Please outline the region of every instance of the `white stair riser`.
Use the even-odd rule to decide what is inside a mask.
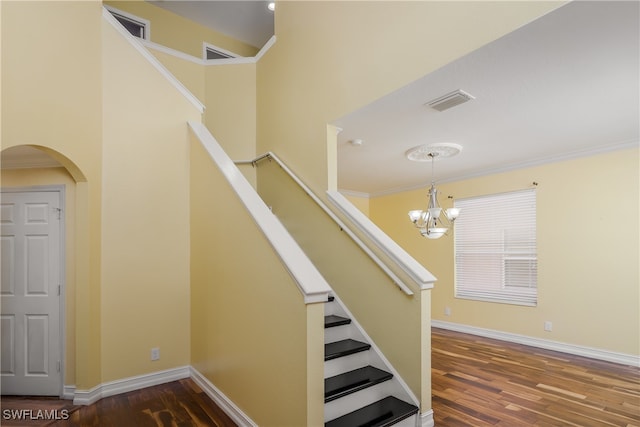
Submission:
[[[343,325],[341,326],[333,327],[325,329],[325,338],[324,340],[325,344],[338,341],[349,338],[358,340],[357,334],[354,334],[354,329],[348,325]]]
[[[384,382],[357,392],[324,404],[324,418],[325,422],[336,418],[351,412],[357,409],[373,403],[390,395],[386,382]]]
[[[366,366],[370,364],[370,355],[368,351],[361,352],[331,360],[325,361],[324,366],[324,378],[328,378],[356,369]]]

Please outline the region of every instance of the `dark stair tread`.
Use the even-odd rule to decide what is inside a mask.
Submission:
[[[371,347],[371,345],[367,343],[361,342],[351,339],[346,339],[339,341],[325,344],[325,355],[324,359],[325,361],[345,356],[363,351],[368,351]]]
[[[418,412],[418,407],[391,396],[389,396],[372,404],[325,423],[325,427],[385,427],[390,426]]]
[[[324,379],[325,389],[325,403],[339,398],[391,379],[393,376],[392,374],[383,370],[370,366],[366,366],[339,375]]]
[[[350,324],[351,323],[351,319],[335,315],[327,315],[329,316],[325,316],[325,328],[329,328],[343,325]]]

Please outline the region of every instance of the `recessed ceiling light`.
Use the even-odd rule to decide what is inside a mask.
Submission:
[[[269,2],[267,7],[270,11],[274,11],[275,9],[275,2]]]

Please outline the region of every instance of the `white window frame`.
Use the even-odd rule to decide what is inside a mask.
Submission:
[[[460,217],[456,221],[454,236],[455,270],[455,298],[530,306],[537,306],[537,279],[538,273],[536,231],[536,193],[534,188],[512,192],[461,199],[454,201],[454,206],[461,209]],[[509,264],[520,261],[522,266],[512,266],[511,272]],[[511,232],[517,233],[514,237],[510,237]],[[509,283],[510,278],[516,281]]]
[[[144,37],[139,37],[134,35],[134,37],[141,38],[139,39],[150,41],[151,37],[151,22],[148,20],[124,11],[118,9],[108,5],[103,5],[116,19],[119,17],[123,19],[127,20],[144,28]]]
[[[240,57],[237,54],[207,42],[203,42],[203,59],[206,61],[216,60],[220,59],[235,58]],[[224,56],[226,56],[226,58],[207,59],[207,51],[212,51]]]

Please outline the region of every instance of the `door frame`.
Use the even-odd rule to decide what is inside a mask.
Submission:
[[[60,288],[59,301],[59,324],[60,332],[59,336],[60,354],[60,372],[59,397],[64,399],[64,388],[66,368],[66,265],[66,225],[65,221],[66,215],[66,202],[65,185],[38,185],[34,186],[6,187],[0,187],[0,193],[20,193],[43,192],[51,192],[58,193],[59,205],[60,206],[59,233],[60,238],[58,243],[59,259],[59,284]]]

